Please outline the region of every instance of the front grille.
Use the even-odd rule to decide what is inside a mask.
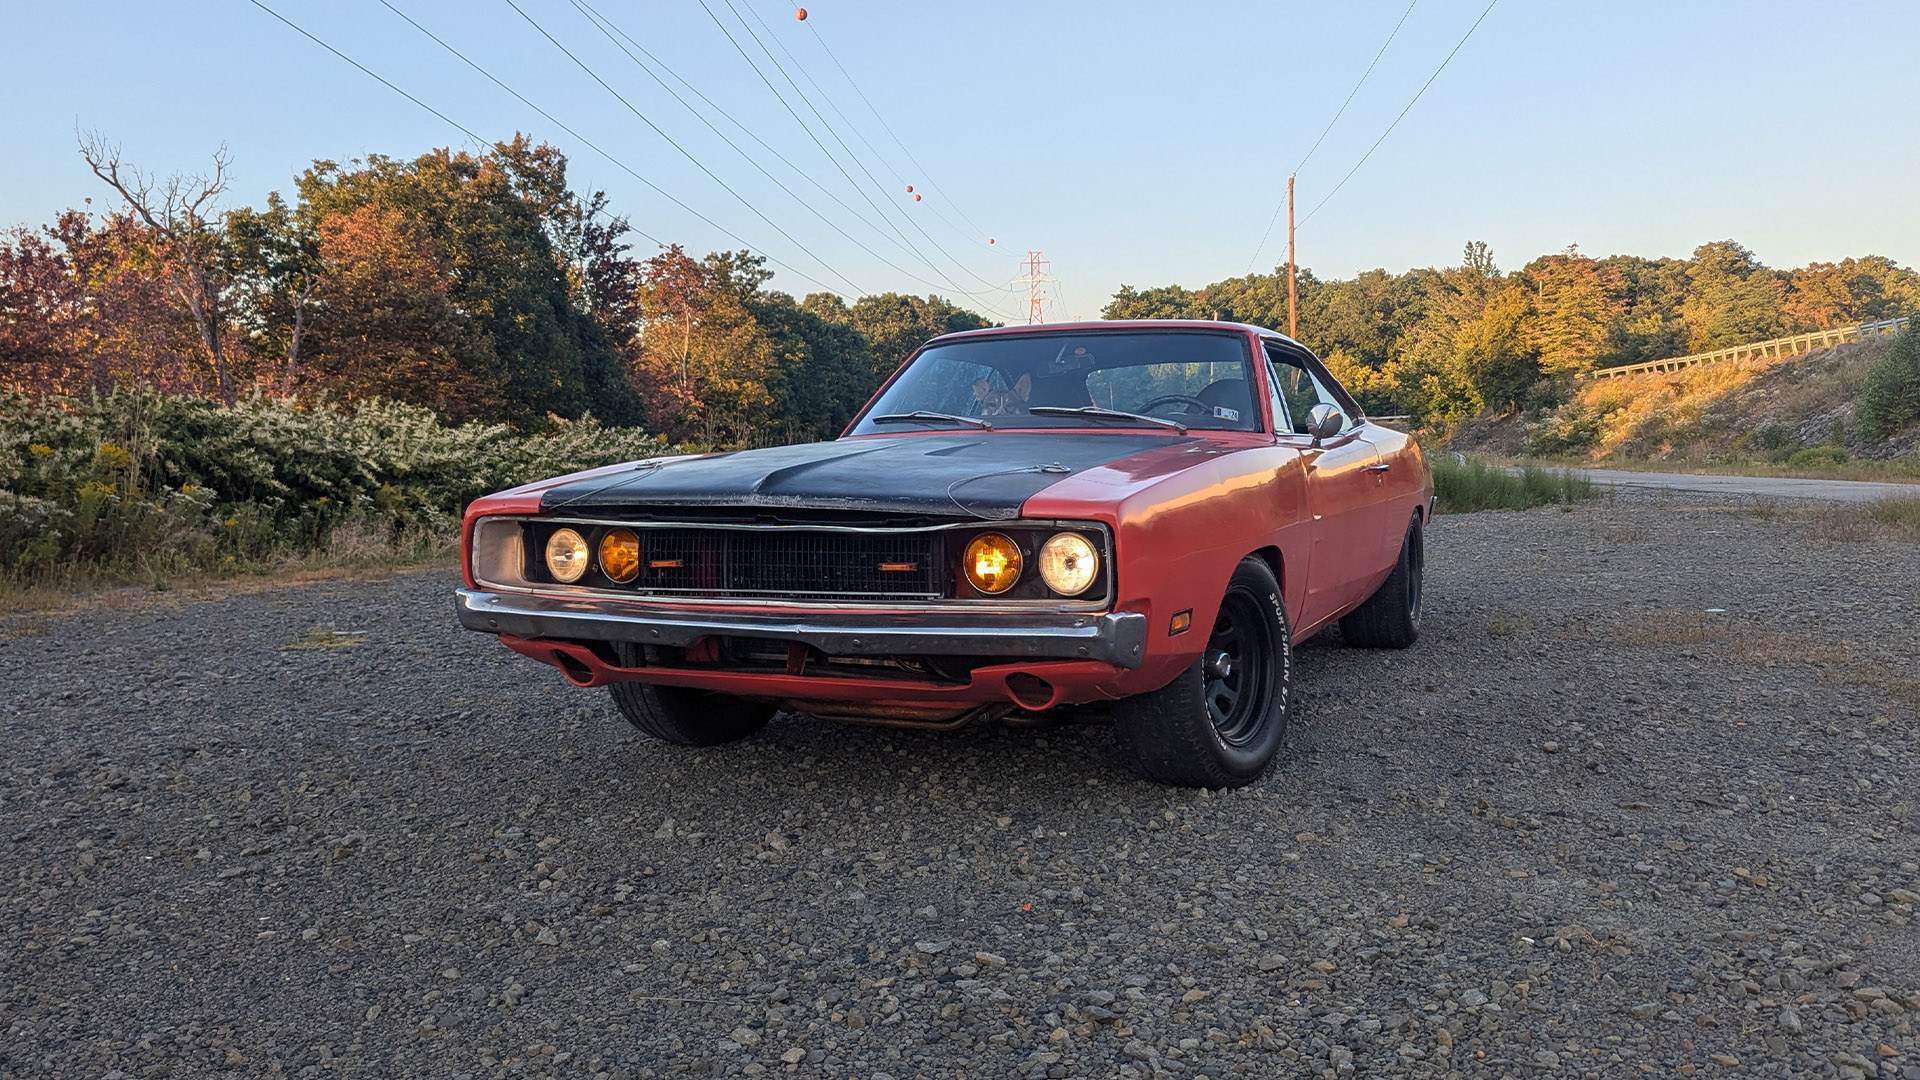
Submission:
[[[641,559],[639,578],[626,587],[645,594],[720,597],[840,599],[939,599],[946,593],[939,538],[926,533],[889,533],[681,528],[639,528]]]

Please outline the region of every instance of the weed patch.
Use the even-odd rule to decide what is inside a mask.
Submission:
[[[1868,518],[1892,536],[1914,543],[1920,543],[1920,498],[1888,497],[1866,504],[1865,511]]]
[[[1439,512],[1462,513],[1489,510],[1521,510],[1539,506],[1574,503],[1591,498],[1595,490],[1592,482],[1579,473],[1528,466],[1513,470],[1492,466],[1476,458],[1437,455],[1431,460]]]
[[[1526,618],[1519,616],[1496,616],[1487,620],[1486,628],[1489,634],[1498,637],[1516,636],[1528,632],[1531,628],[1531,624]]]
[[[327,627],[312,627],[307,630],[298,641],[282,647],[282,651],[321,650],[333,650],[355,646],[364,642],[365,634],[357,632],[343,632]]]

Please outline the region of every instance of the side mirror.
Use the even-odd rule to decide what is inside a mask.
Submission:
[[[1346,425],[1346,418],[1338,409],[1329,404],[1322,403],[1314,406],[1310,411],[1307,424],[1308,432],[1312,437],[1313,445],[1318,446],[1324,439],[1340,433]]]

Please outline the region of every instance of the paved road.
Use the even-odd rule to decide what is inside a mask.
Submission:
[[[1920,485],[1897,483],[1733,476],[1702,474],[1643,472],[1594,469],[1573,469],[1597,483],[1716,494],[1823,499],[1850,502],[1869,502],[1888,497],[1920,498]]]

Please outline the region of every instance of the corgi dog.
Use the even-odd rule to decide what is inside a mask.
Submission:
[[[1032,381],[1029,375],[1023,374],[1011,389],[995,391],[986,378],[977,379],[973,385],[974,397],[979,406],[977,415],[983,417],[1023,415],[1032,389]]]

